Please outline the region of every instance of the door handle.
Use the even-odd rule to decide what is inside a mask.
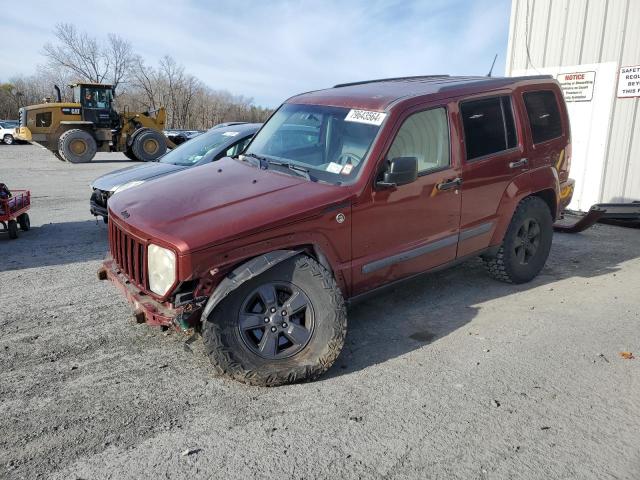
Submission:
[[[528,159],[526,158],[524,158],[518,161],[512,162],[509,163],[509,167],[512,169],[523,167],[527,165],[528,163]]]
[[[458,177],[456,178],[451,180],[447,180],[443,182],[436,185],[436,188],[440,191],[448,190],[460,186],[462,183],[462,178]]]

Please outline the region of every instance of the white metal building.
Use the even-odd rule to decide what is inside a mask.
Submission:
[[[640,200],[640,0],[512,0],[509,42],[506,63],[506,76],[542,74],[551,74],[561,83],[571,119],[573,144],[571,175],[577,182],[571,209],[587,211],[593,203]]]

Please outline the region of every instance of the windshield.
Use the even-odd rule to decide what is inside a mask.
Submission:
[[[386,114],[345,108],[314,105],[285,104],[275,113],[256,136],[244,154],[259,157],[277,168],[283,163],[308,170],[311,178],[334,183],[344,183],[354,178],[362,166],[375,137]]]
[[[178,147],[172,150],[162,157],[158,162],[178,165],[191,166],[201,161],[211,161],[224,145],[240,139],[242,135],[239,131],[227,130],[223,131],[217,130],[210,130],[182,144]]]
[[[78,86],[74,87],[74,101],[81,104],[84,108],[106,109],[110,109],[113,98],[113,94],[110,87],[95,85],[97,86]]]

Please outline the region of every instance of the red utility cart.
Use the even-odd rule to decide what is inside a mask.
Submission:
[[[23,232],[30,230],[30,221],[29,216],[26,212],[30,209],[30,191],[26,190],[14,190],[10,198],[0,198],[0,222],[5,230],[8,231],[9,236],[12,240],[18,237],[18,225]]]

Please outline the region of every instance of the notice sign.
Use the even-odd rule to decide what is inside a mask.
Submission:
[[[563,73],[557,74],[557,79],[560,84],[566,102],[588,102],[592,100],[595,81],[595,71],[589,71],[585,72]]]
[[[620,68],[618,80],[617,98],[634,97],[640,97],[640,66],[624,66]]]

